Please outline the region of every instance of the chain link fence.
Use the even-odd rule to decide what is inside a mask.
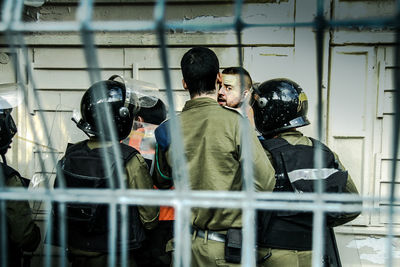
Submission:
[[[243,66],[242,31],[248,29],[262,27],[301,28],[313,28],[316,36],[316,46],[317,62],[315,62],[318,88],[318,108],[314,124],[318,125],[316,138],[322,140],[324,131],[323,104],[323,69],[324,39],[325,33],[331,29],[358,27],[385,28],[392,28],[396,33],[395,62],[399,62],[400,42],[400,2],[397,1],[397,15],[389,18],[361,19],[357,20],[331,20],[327,17],[324,9],[326,2],[322,0],[316,0],[315,20],[305,22],[257,24],[245,23],[242,19],[242,10],[244,1],[234,0],[234,16],[232,22],[210,23],[186,23],[166,20],[167,1],[159,0],[154,3],[154,20],[104,21],[95,21],[92,16],[95,2],[91,0],[79,1],[76,14],[76,20],[64,22],[27,22],[23,20],[24,0],[3,0],[0,33],[3,37],[10,52],[19,56],[12,58],[20,82],[15,89],[24,96],[21,105],[30,106],[29,100],[33,98],[39,107],[45,104],[42,98],[37,95],[36,90],[30,90],[27,85],[37,88],[32,69],[27,46],[23,36],[28,33],[79,33],[91,84],[101,79],[98,54],[94,35],[99,32],[153,32],[157,39],[160,58],[164,69],[163,76],[166,87],[165,95],[168,103],[171,128],[171,144],[173,160],[175,190],[169,191],[114,189],[100,190],[68,189],[62,186],[63,177],[60,177],[61,188],[53,189],[50,181],[45,181],[46,187],[28,191],[21,189],[4,187],[4,183],[0,183],[1,217],[1,241],[2,265],[4,267],[7,250],[6,234],[7,230],[5,200],[26,200],[43,203],[49,211],[53,203],[59,203],[60,210],[65,212],[65,202],[96,203],[104,203],[110,206],[109,217],[112,227],[109,236],[109,266],[115,266],[119,255],[122,260],[122,266],[128,266],[127,244],[122,244],[122,250],[118,250],[114,241],[117,234],[116,209],[126,210],[128,205],[172,206],[175,210],[174,233],[174,266],[190,266],[190,237],[190,211],[191,207],[239,208],[243,209],[243,231],[242,266],[256,266],[256,261],[254,253],[255,241],[255,220],[256,210],[308,210],[314,212],[313,241],[313,267],[322,266],[324,213],[338,211],[355,212],[353,211],[377,212],[373,197],[362,196],[363,206],[355,205],[356,197],[337,194],[324,194],[321,181],[314,194],[275,194],[267,192],[254,192],[250,145],[243,147],[244,159],[243,168],[244,190],[240,192],[223,192],[191,191],[189,185],[179,120],[176,114],[176,107],[174,93],[172,89],[169,59],[169,49],[165,35],[169,31],[222,31],[233,30],[236,36],[237,66]],[[390,189],[387,209],[380,208],[379,212],[385,212],[389,215],[386,266],[393,266],[393,258],[392,243],[394,235],[394,218],[396,211],[395,187],[396,165],[392,163]],[[52,246],[45,246],[43,266],[67,266],[65,214],[62,212],[59,258],[55,258]],[[399,99],[400,77],[399,68],[396,68],[394,77],[395,85],[394,103],[395,113],[392,139],[393,153],[392,159],[398,159],[400,120],[400,106]],[[32,129],[39,127],[44,131],[43,139],[48,140],[47,147],[52,148],[51,137],[52,126],[42,113],[38,113],[40,126],[32,118],[28,119]],[[39,156],[42,169],[48,168],[43,157],[48,157],[54,172],[59,158],[53,153]],[[47,233],[51,232],[53,226],[52,217],[47,212],[45,227]],[[106,127],[114,129],[109,113],[105,113]],[[243,144],[249,144],[245,137],[250,129],[242,126]],[[120,155],[119,146],[114,146],[113,155]],[[118,179],[124,180],[121,166],[118,171]],[[122,240],[127,240],[126,228],[122,233]],[[321,161],[317,160],[315,164],[318,169],[321,165]],[[115,133],[111,142],[118,143]],[[241,125],[246,125],[245,118]],[[106,165],[111,163],[106,158]],[[320,159],[318,152],[316,159]]]

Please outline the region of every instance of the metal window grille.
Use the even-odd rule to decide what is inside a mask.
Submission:
[[[325,0],[316,0],[317,6],[314,21],[304,22],[260,24],[245,23],[241,18],[243,0],[234,1],[235,11],[232,23],[197,23],[187,24],[180,22],[166,20],[166,0],[157,0],[154,7],[154,18],[150,21],[94,21],[92,17],[95,0],[79,1],[75,22],[50,22],[31,23],[22,21],[23,0],[3,0],[0,33],[5,37],[10,51],[19,57],[13,57],[18,76],[25,82],[18,83],[25,98],[24,105],[29,105],[27,82],[36,87],[24,38],[25,32],[79,32],[82,42],[91,84],[101,79],[94,32],[131,32],[150,31],[156,35],[162,63],[164,68],[163,76],[166,86],[166,92],[169,108],[171,127],[173,166],[177,171],[174,178],[176,190],[164,192],[148,190],[127,190],[123,188],[116,190],[103,190],[99,192],[95,190],[52,189],[46,188],[27,192],[23,190],[5,188],[3,182],[0,187],[1,221],[1,252],[4,257],[7,252],[5,206],[5,200],[19,200],[44,201],[49,209],[52,203],[60,203],[60,209],[65,211],[65,202],[86,202],[105,203],[111,206],[109,216],[112,228],[109,245],[110,251],[109,266],[115,266],[118,253],[114,242],[116,235],[116,207],[120,204],[124,213],[128,204],[145,205],[172,205],[175,210],[174,236],[175,240],[174,266],[190,266],[190,208],[197,207],[241,208],[243,212],[243,235],[242,266],[256,266],[254,251],[256,237],[254,219],[256,209],[272,209],[308,210],[314,212],[313,245],[313,266],[322,266],[321,260],[323,253],[323,213],[330,211],[360,211],[360,206],[352,204],[355,198],[351,196],[323,194],[322,183],[318,183],[317,192],[313,194],[276,194],[265,192],[254,192],[250,145],[243,145],[244,160],[243,167],[244,190],[240,192],[222,192],[190,191],[179,122],[175,112],[174,96],[171,87],[171,76],[169,71],[168,48],[165,35],[167,30],[211,30],[216,31],[235,30],[237,39],[238,65],[243,66],[243,58],[241,33],[244,29],[260,27],[292,27],[296,28],[307,27],[314,28],[316,36],[317,58],[316,66],[318,90],[318,109],[316,123],[318,140],[323,138],[322,78],[324,33],[330,28],[361,27],[365,26],[381,28],[392,27],[396,33],[395,62],[400,62],[400,1],[397,1],[397,11],[396,16],[388,18],[349,20],[328,20],[324,11]],[[393,253],[391,244],[394,236],[393,223],[396,210],[395,201],[395,183],[397,151],[399,146],[400,115],[400,77],[399,68],[395,68],[395,111],[392,141],[393,150],[389,199],[387,213],[389,217],[386,266],[393,266]],[[67,266],[65,222],[62,226],[61,237],[62,243],[58,265]],[[47,147],[52,147],[50,135],[51,127],[42,114],[38,112],[43,129],[49,142]],[[378,212],[373,205],[374,198],[364,196],[362,211]],[[52,266],[53,262],[51,247],[46,245],[44,266]],[[121,252],[122,265],[127,266],[127,248],[125,243]],[[241,123],[242,137],[249,131],[247,120],[243,119]],[[47,216],[46,227],[50,233],[52,226],[51,216]],[[113,129],[109,113],[105,113],[108,128]],[[43,104],[33,89],[33,97],[39,106]],[[118,177],[123,180],[121,162],[119,162]],[[57,158],[52,154],[51,163],[56,166]],[[113,146],[116,156],[120,153],[118,146]],[[126,237],[126,222],[121,233]],[[321,166],[321,160],[316,160],[316,167]],[[112,142],[116,143],[115,130]],[[339,201],[327,204],[327,200]],[[30,119],[32,130],[34,122]],[[321,158],[318,151],[316,159]],[[61,217],[66,221],[63,211]],[[3,261],[0,265],[5,265],[5,256]],[[243,137],[244,144],[249,142]],[[41,160],[42,167],[47,168]],[[22,63],[28,66],[25,70]]]

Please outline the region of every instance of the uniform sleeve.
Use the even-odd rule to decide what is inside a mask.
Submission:
[[[250,130],[251,139],[249,143],[252,144],[252,153],[253,171],[255,187],[255,191],[273,191],[275,184],[275,171],[270,161],[264,151],[260,143],[254,130]],[[240,156],[240,161],[243,162],[243,155]]]
[[[128,176],[129,186],[130,189],[153,189],[153,182],[149,173],[148,166],[143,157],[139,154],[137,154],[127,163],[126,168]],[[149,206],[138,206],[140,218],[145,228],[149,229],[153,228],[157,225],[158,221],[159,211],[159,207]]]
[[[343,213],[338,220],[335,221],[333,227],[338,226],[344,224],[353,220],[360,215],[361,212],[356,212],[352,213]],[[359,194],[354,182],[351,177],[349,173],[346,185],[345,192],[346,193],[356,194],[359,195]],[[337,154],[335,152],[334,154],[335,158],[339,165],[340,169],[345,171],[346,170],[342,163],[340,161]],[[358,204],[362,204],[361,200]]]
[[[351,177],[349,173],[348,176],[348,177],[345,190],[346,193],[350,193],[359,194],[359,193],[356,187],[354,182]],[[338,163],[340,169],[345,171],[346,170],[342,163],[340,161],[337,154],[335,152],[334,154],[335,158]]]
[[[30,207],[28,201],[7,201],[6,205],[7,207],[7,216],[8,230],[10,241],[24,251],[31,252],[35,251],[41,241],[40,228],[33,222]],[[15,176],[7,180],[7,187],[22,187],[22,184],[18,176]]]

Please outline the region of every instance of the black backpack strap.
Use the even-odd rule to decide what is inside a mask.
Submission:
[[[280,137],[275,138],[265,139],[261,141],[263,147],[271,153],[273,150],[278,149],[284,146],[289,145],[291,145],[286,140]]]
[[[275,176],[276,182],[275,186],[274,191],[285,191],[284,189],[288,184],[288,180],[286,176],[286,173],[283,159],[282,158],[281,152],[289,149],[293,146],[287,142],[285,139],[278,137],[276,138],[266,139],[261,141],[263,147],[271,154],[273,161],[272,163],[275,170]]]
[[[341,171],[346,171],[341,168],[340,167],[339,163],[335,157],[334,158],[334,154],[330,148],[323,143],[313,138],[309,137],[310,140],[312,141],[313,147],[318,148],[318,147],[323,150],[327,151],[333,155],[334,159],[334,168],[335,168]]]
[[[130,146],[123,143],[120,143],[120,149],[122,156],[122,157],[124,161],[124,165],[126,165],[129,160],[131,160],[135,155],[139,153],[140,155],[140,152],[134,148]]]
[[[291,145],[284,139],[279,137],[277,138],[265,139],[260,141],[264,149],[270,153],[272,157],[272,163],[275,170],[275,177],[276,181],[275,186],[273,191],[287,191],[284,189],[290,187],[289,181],[286,176],[284,164],[281,154],[281,150],[286,147],[290,148]],[[257,213],[258,227],[257,231],[258,233],[258,243],[263,244],[267,244],[268,242],[265,238],[269,238],[270,232],[270,226],[271,219],[276,216],[277,212],[275,211],[262,211]]]
[[[317,140],[313,138],[309,137],[309,138],[311,141],[314,148],[318,148],[332,153],[331,149],[323,143],[318,140]]]

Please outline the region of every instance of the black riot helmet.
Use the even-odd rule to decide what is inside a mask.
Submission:
[[[114,80],[116,78],[121,76],[114,75],[108,80],[100,81],[92,85],[84,94],[81,100],[81,113],[82,119],[76,125],[87,134],[97,136],[103,135],[108,141],[111,137],[110,130],[105,122],[105,112],[109,111],[119,140],[126,138],[129,134],[132,127],[134,116],[139,110],[137,96],[133,93],[126,89],[125,84]],[[101,122],[103,127],[101,127],[97,124]]]
[[[8,109],[0,109],[0,153],[1,155],[5,155],[8,149],[9,148],[13,138],[17,131],[17,128],[15,123],[11,115],[11,113],[12,109],[10,108]]]
[[[306,94],[298,84],[288,79],[280,78],[266,81],[259,85],[253,92],[253,99],[255,100],[253,104],[255,124],[258,131],[265,137],[270,138],[279,133],[289,129],[304,126],[310,124],[307,118],[308,102]]]
[[[81,113],[82,119],[78,120],[76,118],[72,118],[79,128],[88,135],[100,136],[104,136],[107,140],[111,140],[111,132],[105,120],[105,112],[110,112],[111,118],[117,134],[118,140],[120,141],[126,138],[129,134],[132,128],[134,118],[141,108],[146,108],[153,107],[158,101],[158,97],[144,97],[141,91],[154,90],[155,85],[141,81],[135,80],[126,81],[122,76],[116,75],[112,75],[109,79],[98,82],[92,85],[84,94],[81,100]],[[124,82],[122,83],[114,79],[119,78]]]

